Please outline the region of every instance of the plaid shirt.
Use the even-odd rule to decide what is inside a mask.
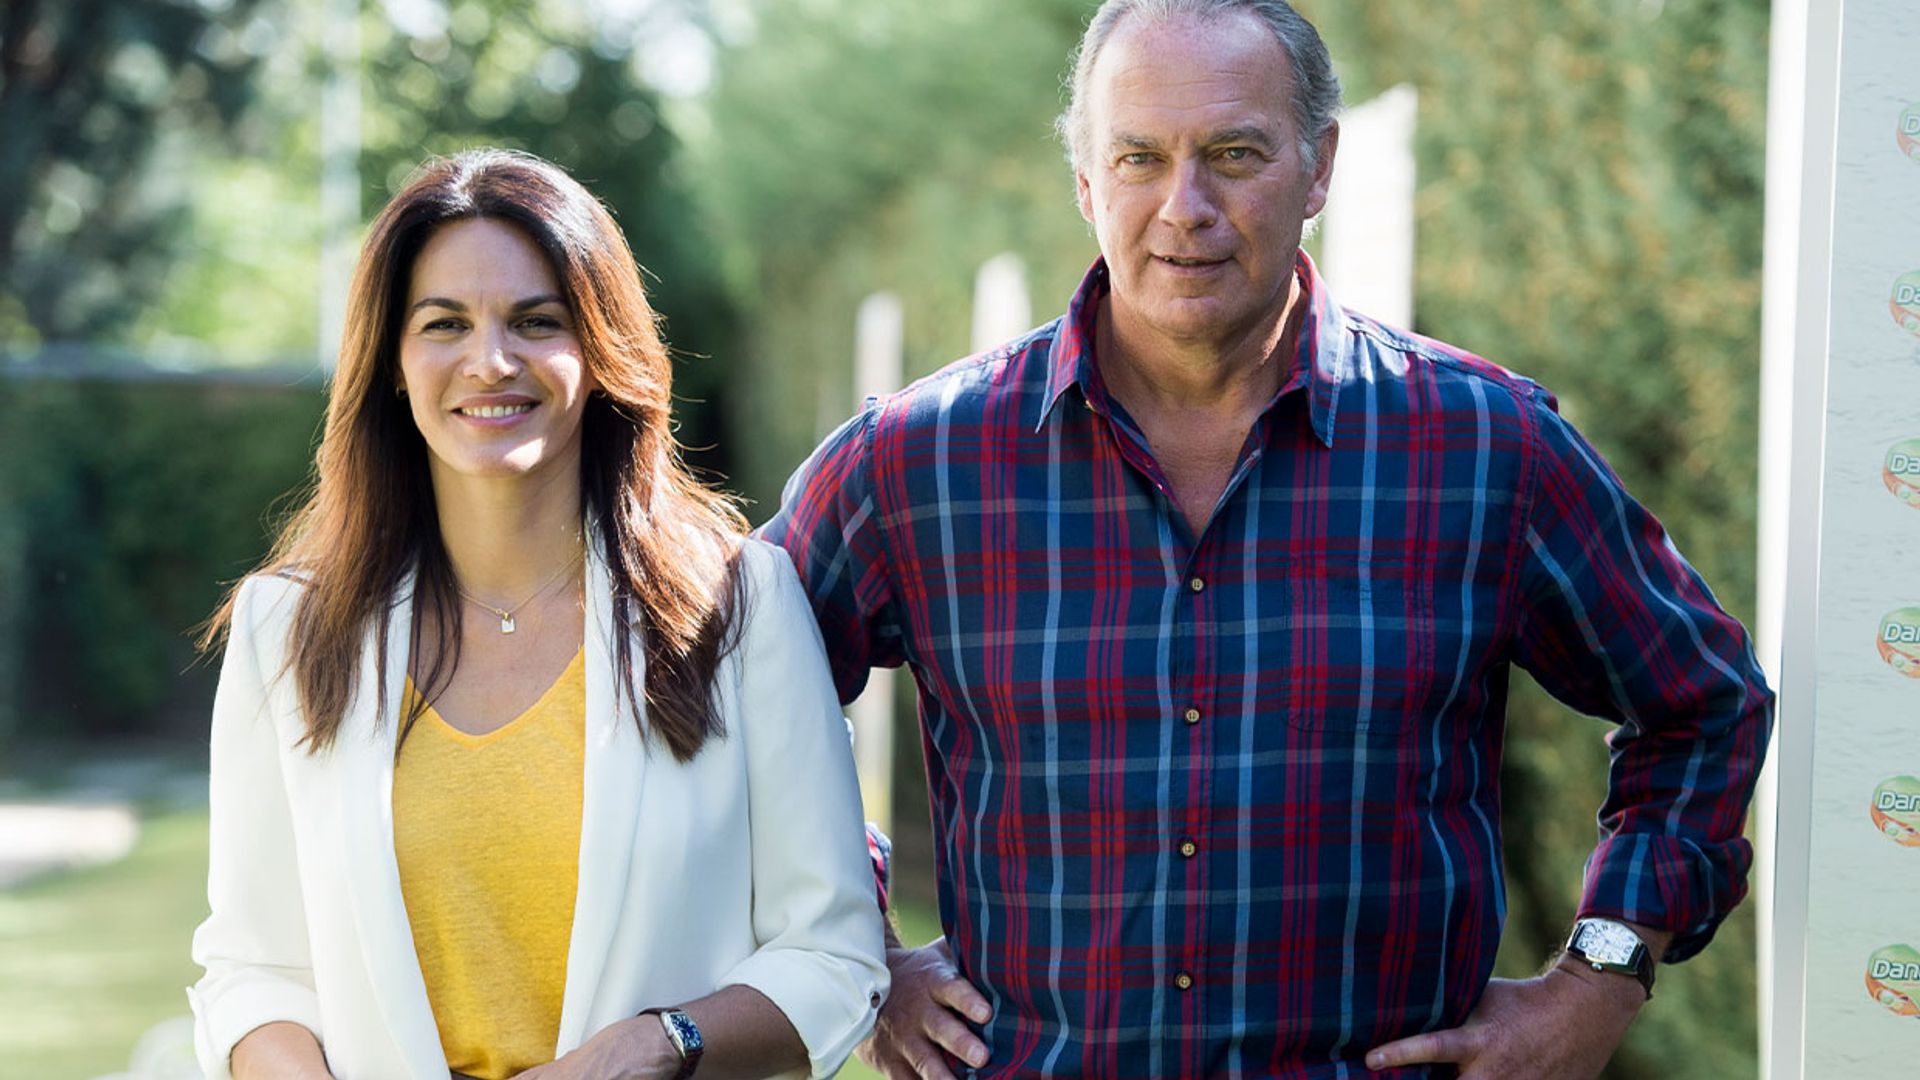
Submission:
[[[1742,896],[1751,856],[1741,825],[1770,726],[1770,697],[1744,632],[1540,387],[1473,355],[1378,324],[1336,306],[1303,254],[1298,265],[1308,304],[1293,372],[1252,428],[1208,526],[1194,536],[1140,428],[1105,388],[1093,355],[1093,329],[1109,279],[1096,262],[1064,318],[874,403],[830,437],[795,475],[765,536],[788,547],[814,602],[843,699],[858,694],[871,666],[909,664],[917,680],[936,842],[940,915],[960,967],[996,1008],[982,1032],[992,1059],[977,1075],[1361,1077],[1370,1046],[1463,1020],[1490,975],[1504,915],[1498,779],[1508,665],[1518,663],[1565,703],[1611,721],[1611,773],[1581,910],[1677,931],[1668,961],[1695,953]]]

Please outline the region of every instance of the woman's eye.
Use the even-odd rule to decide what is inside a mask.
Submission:
[[[550,331],[559,329],[562,323],[556,318],[549,315],[533,315],[522,320],[521,326],[527,329],[541,331]]]
[[[452,318],[440,318],[429,321],[422,328],[422,332],[432,332],[447,331],[457,329],[460,325],[458,321]]]

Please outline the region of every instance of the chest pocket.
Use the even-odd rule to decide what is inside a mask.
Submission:
[[[1392,737],[1421,726],[1447,709],[1465,642],[1460,619],[1437,614],[1434,590],[1439,581],[1461,589],[1459,574],[1436,575],[1432,566],[1420,560],[1374,560],[1363,567],[1356,559],[1304,565],[1287,574],[1275,598],[1286,606],[1273,622],[1263,619],[1262,666],[1279,674],[1285,687],[1280,708],[1290,726],[1306,730]]]

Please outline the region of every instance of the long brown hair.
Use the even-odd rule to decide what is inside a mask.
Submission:
[[[374,630],[381,713],[385,715],[386,657],[391,611],[409,568],[415,571],[412,648],[421,657],[422,614],[432,612],[439,634],[407,728],[451,679],[457,663],[462,604],[438,527],[425,444],[404,401],[397,396],[400,336],[414,261],[433,231],[453,221],[486,217],[522,228],[550,259],[571,312],[587,369],[605,395],[590,396],[582,422],[581,498],[611,580],[616,669],[628,701],[636,700],[630,631],[638,624],[644,651],[646,719],[643,723],[683,762],[724,729],[712,697],[716,669],[735,641],[742,599],[738,544],[747,526],[735,503],[692,476],[670,431],[671,362],[627,242],[604,206],[560,168],[528,154],[481,148],[423,164],[373,222],[354,271],[338,365],[331,382],[324,431],[308,491],[258,570],[303,581],[288,645],[288,662],[305,716],[308,752],[330,748],[354,693],[365,634]],[[211,618],[201,644],[213,648],[230,629],[237,587]]]

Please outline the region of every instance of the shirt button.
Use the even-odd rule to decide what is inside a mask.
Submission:
[[[1191,591],[1195,593],[1201,593],[1205,588],[1205,583],[1203,579],[1196,576],[1190,580],[1188,584]]]
[[[1201,720],[1201,712],[1196,708],[1188,708],[1184,714],[1184,720],[1188,725],[1196,724]]]
[[[1183,857],[1190,858],[1194,857],[1197,853],[1197,844],[1191,840],[1183,840],[1179,846],[1179,852]]]
[[[1175,976],[1174,981],[1175,986],[1182,991],[1189,990],[1193,985],[1194,981],[1191,975],[1185,972],[1181,972]]]

